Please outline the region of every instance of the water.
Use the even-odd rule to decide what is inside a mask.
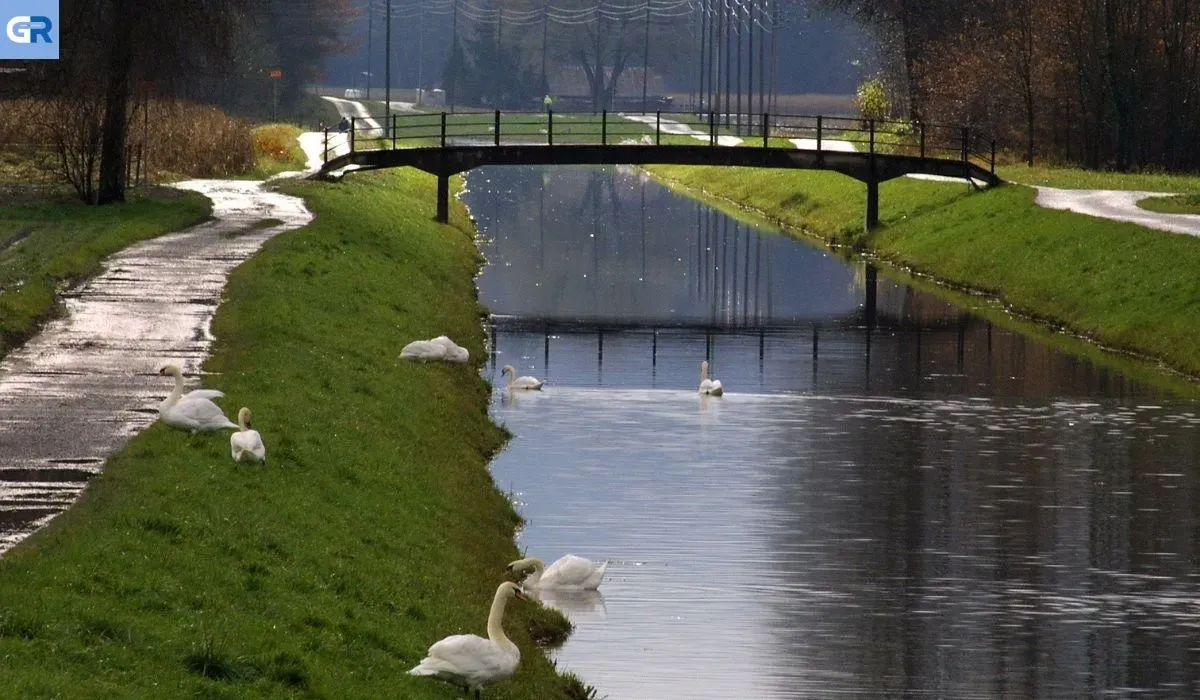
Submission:
[[[555,658],[613,700],[876,697],[1187,697],[1200,689],[1200,582],[1195,574],[1200,407],[976,318],[817,250],[726,219],[631,175],[581,170],[555,170],[543,192],[540,170],[492,169],[470,174],[467,201],[491,242],[480,294],[493,310],[494,377],[503,363],[549,380],[543,393],[497,394],[493,415],[516,435],[493,465],[498,485],[515,493],[527,522],[519,544],[547,561],[569,552],[613,563],[598,593],[549,599],[569,614],[578,629]],[[697,395],[699,361],[707,357],[729,393],[708,399]],[[752,255],[718,257],[735,239],[772,250],[771,272]],[[613,195],[590,200],[597,186]]]

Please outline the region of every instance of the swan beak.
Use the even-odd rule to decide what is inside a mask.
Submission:
[[[518,588],[514,593],[515,599],[523,601],[527,601],[529,600],[528,596],[524,593],[522,589]]]

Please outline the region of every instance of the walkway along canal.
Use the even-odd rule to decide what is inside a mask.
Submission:
[[[556,659],[613,700],[928,696],[947,697],[1086,697],[1116,693],[1178,698],[1200,689],[1200,660],[1195,649],[1200,593],[1191,565],[1196,547],[1195,501],[1200,497],[1197,403],[1047,346],[798,241],[733,220],[622,169],[487,168],[468,174],[465,200],[477,221],[490,264],[480,279],[481,298],[492,310],[494,382],[505,363],[548,381],[542,392],[495,395],[494,416],[516,435],[494,464],[495,481],[513,492],[527,521],[519,542],[528,553],[550,561],[568,553],[613,562],[598,593],[543,596],[569,614],[578,627]],[[718,398],[698,396],[699,364],[707,358],[728,392]]]
[[[213,199],[213,221],[138,244],[107,259],[103,273],[65,295],[66,314],[0,362],[0,553],[7,550],[71,505],[108,456],[157,418],[157,405],[171,391],[170,380],[156,374],[163,362],[174,362],[194,377],[214,340],[208,330],[229,272],[275,235],[305,225],[312,217],[300,199],[264,190],[261,183],[249,181],[192,180],[178,184]]]

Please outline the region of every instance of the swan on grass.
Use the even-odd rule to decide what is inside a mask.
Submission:
[[[505,365],[502,370],[502,376],[508,375],[507,389],[512,390],[540,390],[543,386],[545,382],[532,376],[523,376],[517,377],[515,368],[510,365]]]
[[[701,368],[699,391],[700,394],[718,396],[723,395],[723,388],[720,380],[714,380],[709,378],[709,365],[708,361],[702,361]]]
[[[223,393],[217,390],[195,390],[184,395],[182,374],[178,366],[169,363],[159,370],[160,375],[174,377],[175,383],[173,391],[158,407],[160,420],[172,427],[193,433],[226,429],[237,429],[238,425],[229,420],[211,399],[223,397]]]
[[[530,557],[511,562],[506,568],[507,572],[520,574],[529,569],[533,570],[521,584],[530,589],[565,589],[594,590],[598,588],[606,572],[608,562],[599,563],[568,553],[546,568],[542,559]]]
[[[514,673],[520,661],[520,650],[505,634],[502,623],[506,606],[510,599],[528,600],[517,585],[506,581],[497,588],[487,621],[487,638],[466,634],[448,636],[432,645],[420,663],[408,672],[412,675],[433,677],[453,684],[468,692],[473,689],[477,698],[483,685],[506,679]]]
[[[412,341],[403,348],[400,353],[400,358],[422,361],[443,361],[461,364],[469,361],[469,350],[457,344],[444,334],[433,339]]]
[[[231,434],[230,439],[231,453],[234,460],[240,462],[266,462],[265,446],[259,432],[251,428],[251,413],[249,407],[243,407],[239,410],[238,417],[239,430]]]

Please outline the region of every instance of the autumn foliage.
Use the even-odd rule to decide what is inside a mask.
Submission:
[[[825,7],[845,12],[872,26],[887,67],[886,76],[911,119],[972,124],[994,133],[1005,149],[1026,159],[1066,162],[1095,168],[1189,170],[1200,168],[1200,140],[1193,135],[1200,120],[1200,3],[1186,0],[982,0],[967,3],[950,0],[824,0]]]

